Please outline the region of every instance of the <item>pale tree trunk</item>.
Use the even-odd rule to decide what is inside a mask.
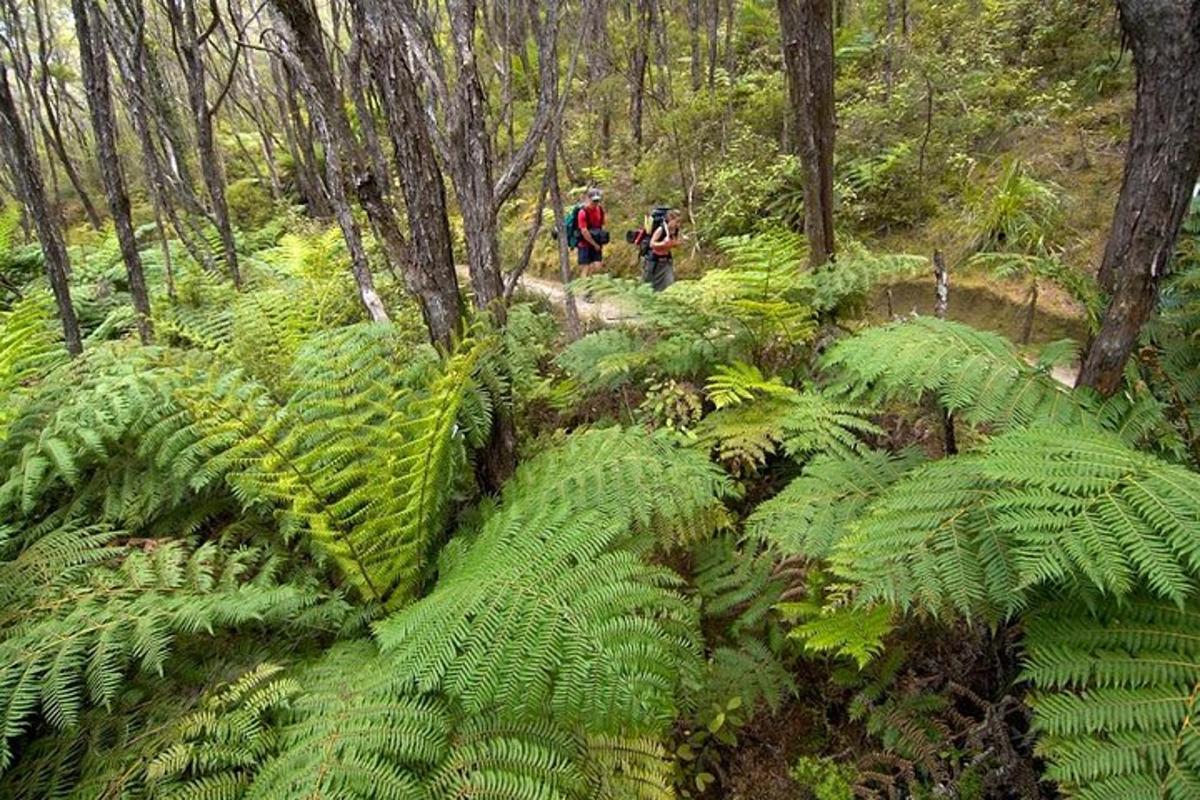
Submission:
[[[830,0],[778,0],[784,56],[794,123],[793,134],[805,173],[805,233],[808,240],[810,267],[815,269],[831,261],[835,254],[833,223],[833,166],[834,130],[832,12]]]
[[[1076,385],[1090,387],[1106,397],[1122,387],[1124,368],[1143,326],[1157,305],[1159,284],[1171,261],[1178,233],[1200,171],[1200,3],[1177,0],[1119,0],[1122,29],[1132,51],[1137,74],[1135,107],[1121,190],[1098,280],[1110,298],[1099,328],[1087,350]]]
[[[189,103],[196,129],[196,144],[202,176],[210,201],[211,212],[221,240],[225,265],[235,285],[241,288],[241,276],[225,192],[225,175],[214,137],[213,112],[208,103],[204,57],[205,45],[215,30],[218,20],[214,17],[204,31],[200,29],[197,17],[196,0],[167,0],[168,12],[182,56]]]
[[[7,66],[0,62],[0,146],[9,166],[28,217],[32,217],[44,255],[45,268],[57,305],[67,351],[73,356],[82,353],[82,342],[79,325],[72,304],[67,276],[71,270],[62,231],[48,204],[38,162],[30,141],[27,137],[9,86]]]
[[[295,73],[300,76],[324,147],[329,197],[351,256],[351,267],[362,303],[373,322],[388,321],[388,315],[376,291],[358,226],[354,220],[346,195],[347,185],[353,187],[379,237],[386,256],[393,265],[400,264],[407,257],[403,250],[404,244],[390,209],[384,201],[378,181],[354,139],[332,71],[324,50],[319,20],[304,0],[273,0],[272,4],[288,28],[289,35],[280,42],[285,58],[292,62]]]
[[[945,320],[948,312],[949,288],[949,274],[941,250],[935,250],[933,257],[935,284],[935,297],[934,314],[939,319]],[[938,407],[942,425],[944,450],[946,455],[955,455],[958,451],[955,424],[952,413],[944,407]]]
[[[357,23],[366,42],[367,60],[381,101],[408,214],[411,242],[410,261],[405,270],[406,284],[418,299],[433,343],[448,352],[462,333],[463,312],[454,262],[443,178],[424,118],[424,111],[415,81],[401,47],[402,37],[392,24],[380,0],[371,0],[356,7],[355,13],[361,15]]]
[[[93,0],[72,0],[82,74],[96,145],[101,178],[126,270],[133,305],[136,312],[139,335],[143,344],[149,344],[153,339],[150,304],[141,260],[132,223],[129,200],[117,148],[117,132],[110,85],[109,68],[100,12]]]

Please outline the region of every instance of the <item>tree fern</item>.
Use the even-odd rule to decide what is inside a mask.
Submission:
[[[859,408],[833,401],[815,392],[801,392],[784,385],[777,379],[765,379],[757,369],[747,364],[718,368],[708,382],[708,395],[718,409],[706,417],[696,428],[695,433],[703,445],[713,448],[722,461],[760,466],[780,448],[792,458],[801,459],[819,452],[852,453],[863,447],[860,436],[879,432],[878,428],[863,417]]]
[[[1036,587],[1090,585],[1113,597],[1125,597],[1144,587],[1159,597],[1181,602],[1191,593],[1200,570],[1200,543],[1194,534],[1200,524],[1200,475],[1132,450],[1111,434],[1050,426],[998,436],[979,451],[914,469],[886,489],[834,550],[833,560],[840,574],[860,586],[859,601],[867,604],[881,601],[907,608],[953,609],[994,618],[1024,608]]]
[[[676,685],[695,666],[695,613],[674,590],[679,580],[667,570],[647,565],[627,548],[633,529],[652,527],[668,519],[673,529],[711,516],[715,493],[724,483],[701,458],[640,434],[612,431],[586,434],[523,465],[506,488],[501,505],[428,596],[377,625],[376,635],[398,674],[409,676],[414,688],[424,691],[440,690],[461,703],[470,714],[494,707],[521,718],[553,717],[601,733],[613,733],[632,718],[659,725],[671,718]],[[673,487],[666,493],[653,488],[663,484]]]
[[[410,598],[424,577],[430,546],[445,524],[446,499],[454,483],[454,467],[462,460],[462,440],[457,431],[458,412],[478,358],[491,343],[483,339],[448,361],[431,385],[408,386],[403,373],[381,357],[389,335],[386,326],[362,325],[321,337],[297,363],[304,376],[292,380],[299,387],[282,405],[262,386],[232,373],[189,393],[186,400],[203,435],[197,449],[211,454],[204,471],[229,472],[235,491],[247,506],[258,504],[278,509],[285,533],[302,532],[319,555],[332,561],[365,599],[399,603]]]
[[[56,331],[49,298],[39,293],[30,295],[14,304],[9,310],[0,312],[0,396],[6,400],[0,410],[0,437],[4,434],[6,427],[15,413],[18,400],[12,393],[20,387],[35,380],[66,359],[66,351],[59,340],[61,335]]]
[[[797,555],[812,559],[826,559],[848,534],[850,524],[861,516],[871,501],[924,460],[921,452],[913,447],[894,454],[883,451],[865,451],[839,456],[820,456],[807,463],[800,477],[791,481],[779,494],[756,507],[744,524],[748,535],[767,543],[783,555]]]
[[[873,327],[836,343],[826,354],[822,366],[830,376],[829,391],[853,401],[881,403],[898,400],[915,401],[929,392],[946,408],[969,423],[1005,428],[1024,426],[1035,420],[1070,424],[1082,421],[1081,402],[1043,370],[1031,367],[1020,358],[1011,344],[1000,335],[977,330],[963,324],[924,316],[885,326]]]
[[[250,550],[224,550],[211,542],[193,550],[180,541],[150,541],[139,547],[113,545],[114,534],[86,531],[55,534],[0,565],[9,597],[0,627],[0,716],[4,736],[0,748],[0,770],[11,765],[10,740],[26,731],[39,708],[50,725],[63,729],[74,724],[87,703],[105,705],[112,701],[129,669],[161,674],[176,636],[211,634],[217,628],[294,618],[321,598],[319,594],[300,585],[278,585],[273,562]]]
[[[1041,736],[1037,749],[1051,763],[1046,774],[1059,783],[1066,796],[1085,800],[1178,800],[1200,796],[1200,734],[1195,726],[1200,680],[1200,611],[1193,599],[1181,605],[1139,595],[1121,604],[1110,603],[1090,608],[1082,602],[1053,603],[1037,608],[1027,626],[1025,676],[1039,689],[1031,699],[1035,725]]]

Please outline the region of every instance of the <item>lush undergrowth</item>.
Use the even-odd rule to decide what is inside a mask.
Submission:
[[[581,287],[628,308],[632,321],[564,345],[556,317],[541,306],[516,304],[502,333],[481,323],[447,356],[427,346],[415,311],[386,324],[363,323],[335,238],[292,233],[245,243],[248,288],[242,292],[178,258],[172,298],[155,298],[157,345],[138,346],[104,245],[84,256],[76,276],[88,347],[72,361],[57,342],[49,302],[35,281],[4,315],[0,505],[4,506],[0,785],[10,797],[746,797],[1035,796],[1190,796],[1200,784],[1193,715],[1200,481],[1195,470],[1196,349],[1171,320],[1195,316],[1194,272],[1177,278],[1126,391],[1105,402],[1054,381],[1050,367],[1073,357],[1065,343],[1028,355],[1000,336],[925,315],[862,328],[852,320],[876,285],[927,269],[921,258],[859,255],[832,270],[804,273],[794,237],[726,239],[726,266],[657,294],[635,283],[600,277]],[[497,496],[481,495],[472,468],[496,412],[517,419],[523,463]],[[944,424],[955,427],[958,452],[947,455]],[[758,767],[745,759],[774,742]]]

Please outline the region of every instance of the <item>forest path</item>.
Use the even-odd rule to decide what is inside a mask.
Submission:
[[[617,304],[602,300],[590,302],[577,295],[575,301],[581,321],[598,321],[606,324],[630,320],[636,317]],[[564,287],[560,282],[523,275],[518,279],[518,288],[544,297],[560,307],[564,304],[566,295]],[[1058,365],[1051,369],[1050,374],[1057,382],[1069,389],[1074,387],[1079,366],[1075,365]],[[459,266],[458,271],[461,278],[469,282],[469,276],[465,267]]]

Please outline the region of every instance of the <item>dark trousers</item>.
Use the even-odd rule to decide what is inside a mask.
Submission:
[[[662,291],[675,282],[673,267],[673,260],[671,256],[656,256],[652,254],[646,257],[643,264],[643,280],[651,285],[655,292]]]

